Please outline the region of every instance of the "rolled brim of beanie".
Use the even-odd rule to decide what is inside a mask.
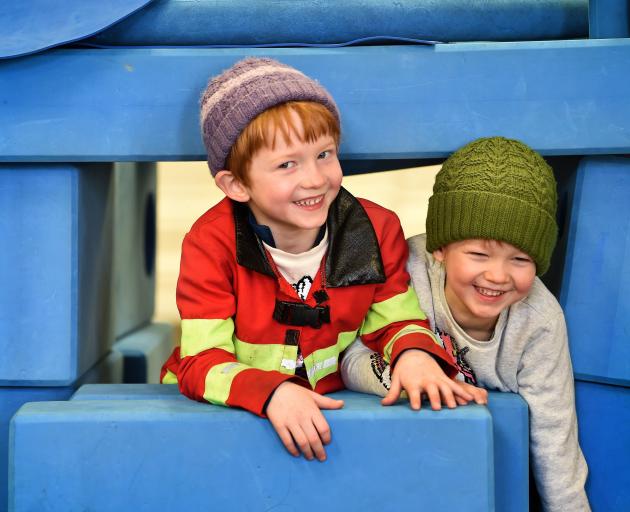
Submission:
[[[538,275],[542,275],[548,270],[551,257],[557,236],[557,226],[555,220],[546,212],[524,201],[494,193],[478,192],[474,194],[456,191],[435,194],[430,198],[426,224],[427,240],[427,251],[432,252],[452,242],[468,239],[492,239],[508,242],[526,253],[535,261]]]

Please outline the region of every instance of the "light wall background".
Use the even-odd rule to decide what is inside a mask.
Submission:
[[[223,197],[210,175],[205,162],[171,162],[158,164],[157,179],[157,224],[156,303],[154,320],[179,324],[179,316],[175,301],[175,291],[179,267],[181,243],[185,234],[196,219]],[[439,166],[432,166],[384,172],[379,172],[345,177],[343,186],[356,196],[369,199],[396,212],[400,218],[406,238],[423,232],[428,201]]]

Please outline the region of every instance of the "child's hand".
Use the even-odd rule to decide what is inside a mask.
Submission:
[[[480,405],[487,405],[488,401],[488,393],[486,389],[478,387],[468,383],[464,382],[457,382],[464,390],[469,392],[473,397],[474,402]],[[460,398],[456,395],[456,399],[459,405],[465,405],[467,402],[460,403]]]
[[[409,349],[399,356],[391,377],[392,382],[390,390],[381,403],[385,405],[393,405],[398,399],[403,389],[407,392],[411,408],[418,411],[421,407],[422,393],[426,394],[433,410],[440,410],[442,401],[450,408],[455,408],[457,404],[464,405],[474,399],[481,398],[481,393],[473,394],[468,386],[464,387],[461,383],[448,378],[439,365],[429,354],[421,350]]]
[[[324,446],[331,442],[331,434],[329,426],[320,410],[321,409],[338,409],[343,407],[343,401],[330,398],[319,394],[291,382],[283,382],[275,391],[267,407],[266,413],[270,421],[287,450],[294,456],[300,456],[296,444],[307,460],[312,460],[314,456],[321,461],[327,460]]]

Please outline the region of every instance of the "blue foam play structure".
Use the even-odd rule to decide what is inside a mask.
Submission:
[[[124,364],[124,370],[123,383],[148,383],[158,384],[160,379],[160,373],[162,365],[170,355],[174,346],[173,334],[174,330],[172,324],[158,323],[151,323],[132,332],[118,339],[112,348],[123,356]]]
[[[114,195],[113,282],[112,294],[114,323],[114,335],[116,339],[150,322],[154,312],[156,239],[156,163],[132,163],[115,163],[113,182]]]
[[[9,428],[10,420],[19,408],[26,403],[32,402],[68,400],[79,387],[88,383],[123,383],[123,355],[117,352],[110,352],[78,379],[70,385],[49,387],[20,387],[14,386],[0,387],[0,510],[7,510],[8,502],[8,475],[7,471],[9,466]]]
[[[579,422],[579,433],[580,443],[589,467],[589,475],[586,487],[593,511],[626,511],[630,502],[630,473],[628,469],[628,457],[630,450],[630,387],[607,385],[598,383],[577,381],[576,386],[576,405]]]
[[[329,460],[323,464],[287,456],[269,423],[246,412],[193,402],[181,396],[174,386],[85,386],[69,402],[32,403],[22,408],[12,424],[12,444],[15,464],[12,492],[14,510],[27,510],[36,504],[40,510],[60,510],[59,503],[72,510],[90,505],[94,511],[115,508],[150,510],[165,506],[195,510],[213,507],[218,509],[292,507],[294,478],[278,479],[278,475],[300,474],[299,487],[323,488],[334,509],[369,509],[386,498],[388,507],[404,510],[412,503],[421,509],[493,510],[495,501],[516,510],[527,511],[527,408],[519,396],[491,394],[492,417],[486,408],[473,405],[452,410],[413,412],[405,403],[384,409],[376,397],[347,392],[334,395],[345,400],[345,409],[325,412],[333,432],[333,442],[328,448]],[[500,446],[504,459],[499,472],[493,462],[493,447]],[[313,511],[322,507],[318,500],[301,500],[300,508]],[[367,467],[378,473],[379,485],[371,485]],[[501,440],[497,445],[496,419],[502,416]],[[396,459],[398,471],[391,473],[382,469]],[[128,488],[133,479],[133,492],[122,491]],[[189,492],[174,493],[178,487]]]
[[[567,320],[572,360],[576,377],[580,379],[630,386],[630,344],[628,338],[630,331],[630,200],[630,157],[588,157],[581,161],[577,170],[561,299]]]
[[[0,353],[0,386],[43,386],[71,384],[108,352],[113,342],[112,324],[110,314],[112,241],[111,164],[52,164],[42,165],[20,164],[0,164],[0,238],[3,249],[0,253]]]
[[[526,511],[528,507],[528,419],[525,404],[518,396],[492,393],[488,407],[469,406],[452,411],[414,413],[403,405],[382,409],[375,398],[343,392],[345,410],[325,412],[335,433],[326,464],[289,458],[267,422],[244,412],[190,402],[173,387],[142,384],[78,387],[96,362],[115,357],[118,370],[88,381],[152,382],[170,343],[171,328],[153,323],[156,160],[205,160],[198,124],[198,100],[208,78],[248,55],[275,57],[316,78],[334,94],[342,114],[341,156],[346,174],[434,163],[476,137],[494,135],[519,138],[558,164],[560,240],[548,279],[566,311],[575,376],[580,440],[591,471],[586,489],[594,511],[630,511],[629,431],[630,233],[630,9],[626,0],[505,1],[429,0],[268,3],[258,1],[118,0],[97,6],[76,0],[59,3],[38,0],[28,3],[4,2],[0,7],[0,351],[0,447],[8,445],[7,425],[14,412],[9,463],[10,511],[59,510],[258,508],[401,509]],[[298,470],[301,487],[326,490],[320,497],[296,493]],[[7,476],[0,471],[0,512],[4,512]]]

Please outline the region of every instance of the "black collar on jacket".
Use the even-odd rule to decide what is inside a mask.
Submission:
[[[384,283],[386,279],[378,241],[370,219],[359,201],[342,187],[329,210],[327,222],[329,236],[325,275],[325,286],[330,287],[339,287],[366,284]],[[235,225],[237,262],[244,267],[275,278],[274,272],[261,242],[254,232],[248,220],[249,210],[246,204],[232,201]]]

